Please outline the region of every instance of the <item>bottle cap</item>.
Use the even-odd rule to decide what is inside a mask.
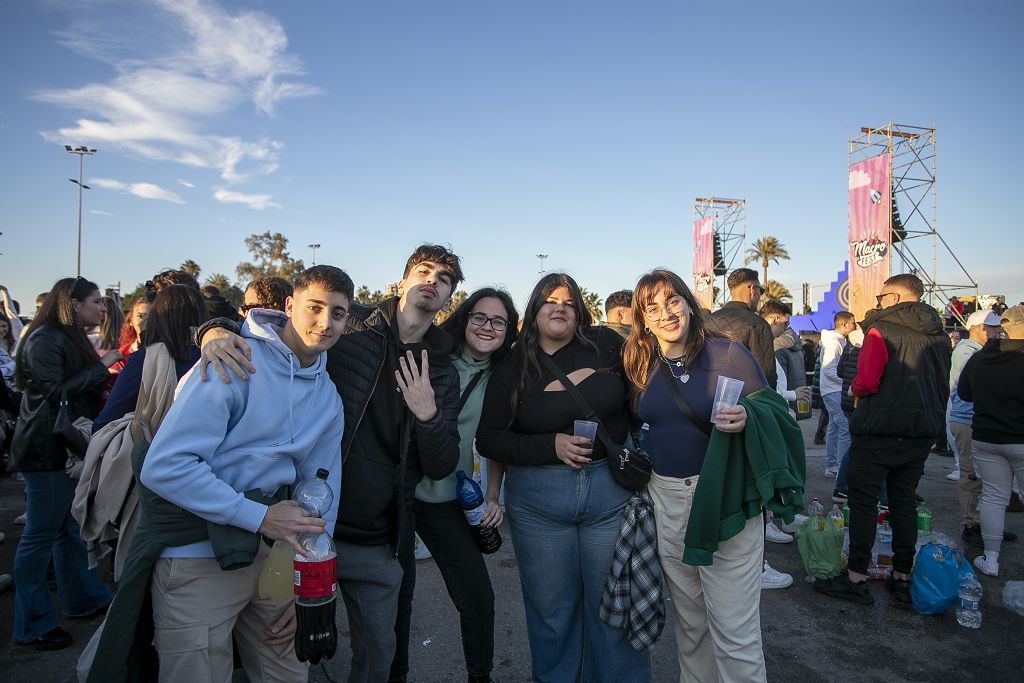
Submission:
[[[323,468],[319,468],[316,472],[316,477],[320,479],[327,479],[329,475],[329,471]]]

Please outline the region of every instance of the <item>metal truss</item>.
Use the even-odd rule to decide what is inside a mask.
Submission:
[[[693,221],[697,221],[712,215],[714,254],[713,271],[715,276],[721,276],[722,282],[720,287],[716,287],[712,309],[723,305],[728,288],[726,284],[728,273],[734,270],[734,264],[741,254],[746,237],[746,212],[747,204],[745,199],[732,199],[716,197],[695,198],[693,208]]]
[[[891,121],[879,128],[861,127],[861,134],[848,140],[848,165],[889,152],[892,208],[890,219],[893,257],[890,261],[890,275],[896,272],[910,272],[921,278],[925,287],[925,300],[934,307],[943,308],[957,292],[970,291],[977,297],[978,285],[937,229],[936,216],[936,128],[895,124]],[[937,272],[941,256],[943,269],[953,271],[956,282],[939,282]]]

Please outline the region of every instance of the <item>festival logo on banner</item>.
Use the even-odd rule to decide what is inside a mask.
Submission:
[[[703,308],[710,310],[713,300],[713,217],[709,216],[693,222],[694,232],[693,275],[693,287],[695,296],[698,302]]]
[[[868,310],[875,307],[875,297],[890,273],[890,251],[891,247],[890,224],[891,218],[890,173],[890,155],[887,153],[849,166],[848,194],[849,216],[849,309],[860,321]]]

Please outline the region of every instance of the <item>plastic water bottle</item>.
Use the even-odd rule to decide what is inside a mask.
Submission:
[[[876,537],[872,552],[873,560],[868,572],[870,577],[874,579],[885,579],[892,573],[892,531],[887,522],[887,517],[883,513],[880,517],[876,532]]]
[[[323,658],[329,659],[335,654],[337,642],[337,632],[335,619],[338,589],[336,578],[336,550],[332,537],[325,531],[318,534],[304,534],[299,537],[299,542],[308,555],[293,554],[293,579],[296,613],[295,651],[298,659],[316,664]],[[330,508],[334,498],[333,492],[327,482],[328,470],[318,469],[315,479],[301,482],[294,492],[294,498],[302,508],[321,518]]]
[[[982,620],[981,608],[982,588],[973,571],[968,571],[960,582],[956,614],[958,623],[962,626],[975,629],[980,628]]]
[[[917,507],[917,519],[916,523],[917,527],[918,545],[930,542],[933,529],[932,524],[933,520],[930,511],[923,500]]]
[[[837,529],[841,530],[845,527],[844,521],[844,517],[837,504],[833,504],[831,511],[829,512],[828,519]]]
[[[480,553],[489,554],[496,552],[501,546],[501,536],[496,528],[483,526],[481,522],[486,507],[486,503],[482,492],[478,484],[466,475],[463,470],[457,471],[456,498],[473,532]]]
[[[811,528],[821,532],[825,531],[825,510],[817,497],[813,497],[811,503],[807,509],[807,516],[811,519],[813,526]]]

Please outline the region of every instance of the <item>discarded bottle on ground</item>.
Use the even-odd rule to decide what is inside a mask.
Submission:
[[[888,513],[884,512],[879,515],[875,542],[872,553],[873,557],[872,564],[869,568],[869,576],[874,579],[885,579],[891,574],[893,554],[892,549],[892,530],[888,523]]]
[[[927,543],[931,540],[933,528],[932,523],[932,515],[924,501],[921,501],[917,509],[917,520],[916,524],[919,544]]]
[[[486,502],[479,486],[475,481],[467,477],[464,471],[460,470],[457,472],[456,497],[473,532],[476,543],[481,553],[488,554],[496,552],[501,546],[502,540],[497,528],[483,526],[482,519],[486,506]]]
[[[308,554],[304,555],[296,553],[293,559],[296,620],[295,648],[298,661],[308,661],[315,665],[322,659],[330,659],[335,653],[337,644],[336,611],[338,588],[336,580],[336,549],[330,534],[326,530],[318,534],[304,534],[299,537],[299,542]],[[294,498],[302,508],[320,518],[330,509],[334,495],[326,480],[329,474],[326,469],[318,469],[315,479],[302,481],[294,492]]]
[[[817,497],[813,497],[811,503],[807,509],[807,516],[811,519],[812,529],[822,532],[825,530],[825,510]]]
[[[982,588],[973,571],[968,571],[960,581],[956,614],[958,623],[962,626],[975,629],[980,628],[982,620],[981,608]]]
[[[844,527],[844,517],[837,504],[833,504],[831,511],[829,512],[828,519],[837,529],[842,530]]]

